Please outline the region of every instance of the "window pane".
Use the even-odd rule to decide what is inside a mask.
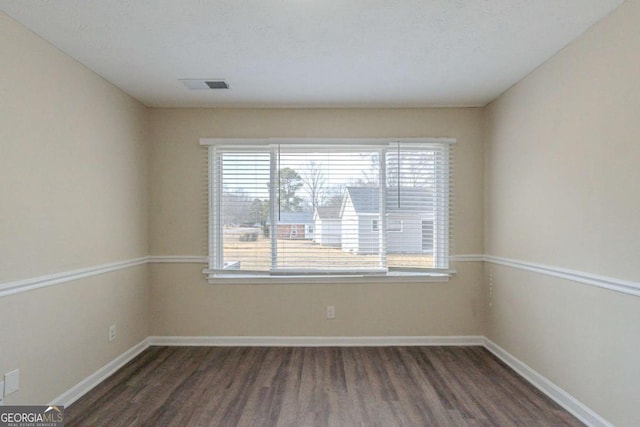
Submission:
[[[379,209],[379,168],[380,150],[347,150],[338,146],[330,147],[287,147],[281,146],[278,157],[278,195],[277,270],[312,270],[319,271],[374,270],[384,268],[384,260],[381,250],[381,236],[379,230],[372,228],[372,217]]]
[[[223,269],[230,270],[248,270],[269,271],[271,262],[271,255],[269,235],[270,228],[268,223],[269,213],[269,189],[270,157],[269,153],[224,152],[222,156],[222,191],[221,204]]]
[[[387,198],[387,246],[389,267],[400,268],[436,268],[433,254],[434,232],[433,224],[438,214],[437,201],[442,189],[439,183],[437,164],[437,152],[432,149],[404,147],[399,143],[395,148],[388,151],[386,156]]]

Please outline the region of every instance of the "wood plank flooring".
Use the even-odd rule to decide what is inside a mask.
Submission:
[[[482,347],[322,347],[318,348],[236,347],[151,347],[65,410],[66,426],[382,426],[581,426],[580,422],[537,390]]]

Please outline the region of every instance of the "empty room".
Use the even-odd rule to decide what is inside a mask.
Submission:
[[[0,425],[100,426],[640,426],[640,0],[329,1],[285,0],[248,1],[0,0]]]

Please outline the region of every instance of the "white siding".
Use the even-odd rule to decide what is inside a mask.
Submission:
[[[341,235],[342,231],[341,220],[336,218],[324,219],[317,218],[315,221],[315,228],[314,241],[319,244],[326,246],[341,247]]]
[[[341,226],[342,246],[342,250],[344,251],[359,252],[359,237],[358,233],[359,225],[359,218],[351,202],[350,198],[348,198],[345,204],[342,214]]]
[[[315,227],[313,239],[315,243],[322,244],[323,244],[323,223],[324,221],[318,217],[315,217],[314,220]]]
[[[433,219],[426,216],[423,218],[417,215],[394,215],[392,214],[388,216],[388,220],[397,220],[402,221],[402,231],[389,231],[387,234],[387,247],[388,253],[422,253],[422,219]]]
[[[378,214],[367,214],[363,215],[359,215],[358,226],[358,253],[365,254],[377,254],[380,248],[379,227],[381,227]],[[378,230],[373,231],[373,221],[378,221]]]

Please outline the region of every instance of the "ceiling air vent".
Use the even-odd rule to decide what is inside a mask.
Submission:
[[[228,83],[227,82],[218,80],[219,81],[207,81],[205,82],[207,86],[211,89],[228,89],[229,87]]]
[[[182,82],[188,89],[195,90],[207,89],[210,90],[229,89],[229,84],[223,79],[181,79]]]

